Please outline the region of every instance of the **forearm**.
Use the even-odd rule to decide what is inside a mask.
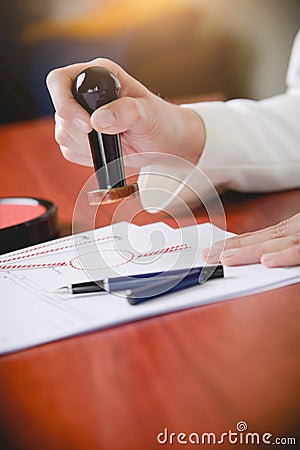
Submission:
[[[215,186],[222,185],[228,188],[243,191],[265,191],[291,188],[300,186],[300,152],[299,148],[300,134],[299,118],[300,114],[300,96],[296,93],[287,93],[282,95],[258,102],[247,100],[237,100],[226,102],[201,103],[188,106],[195,110],[203,119],[206,130],[206,141],[204,149],[198,163],[199,168],[209,177]]]

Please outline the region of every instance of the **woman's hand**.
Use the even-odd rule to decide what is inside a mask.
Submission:
[[[225,241],[225,247],[221,259],[222,263],[229,266],[258,263],[260,262],[268,267],[282,267],[300,265],[300,213],[287,220],[281,222],[276,225],[254,232],[244,234],[230,238]],[[216,263],[216,255],[219,256],[222,249],[223,243],[219,242],[211,249],[205,249],[202,256],[210,263]]]
[[[108,134],[121,133],[122,148],[124,155],[135,153],[141,153],[141,166],[149,163],[147,159],[147,152],[167,153],[181,157],[195,164],[199,158],[203,149],[205,140],[205,134],[203,122],[199,115],[191,109],[183,108],[169,103],[152,93],[144,86],[124,71],[121,67],[109,60],[99,58],[87,63],[77,64],[54,70],[47,76],[47,85],[56,110],[55,119],[55,137],[65,158],[73,162],[84,165],[92,165],[87,134],[93,129]],[[96,110],[91,116],[76,102],[71,92],[72,83],[79,73],[88,67],[99,65],[105,67],[112,72],[119,78],[121,85],[120,98]]]

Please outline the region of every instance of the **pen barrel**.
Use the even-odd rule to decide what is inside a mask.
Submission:
[[[195,274],[182,278],[177,276],[171,277],[167,280],[163,280],[151,283],[145,287],[137,288],[132,290],[127,294],[127,298],[128,302],[132,305],[136,305],[158,297],[175,292],[197,285],[199,279],[199,275]]]
[[[198,279],[200,284],[202,281],[202,276],[205,280],[211,273],[214,278],[219,274],[223,277],[223,267],[220,265],[214,267],[210,266],[210,273],[207,272],[208,267],[197,267],[190,269],[178,269],[167,272],[158,272],[142,274],[139,274],[132,276],[117,278],[113,278],[108,281],[107,286],[107,290],[110,292],[130,290],[140,288],[145,288],[145,285],[152,286],[154,283],[167,282],[172,279],[173,280],[177,279],[180,280],[193,275]],[[106,289],[106,284],[104,284],[104,285]]]
[[[209,278],[223,278],[224,275],[223,270],[223,266],[219,265],[214,267],[209,266],[204,268],[191,269],[191,271],[187,272],[185,276],[181,275],[172,275],[167,278],[161,278],[161,280],[154,281],[146,286],[132,289],[127,294],[127,299],[130,304],[135,305],[159,297],[163,295],[172,293],[201,284]]]

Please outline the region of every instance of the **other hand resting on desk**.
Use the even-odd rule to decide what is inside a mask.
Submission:
[[[276,225],[255,232],[243,234],[226,240],[223,254],[221,260],[224,264],[229,266],[258,263],[260,262],[269,267],[282,267],[300,265],[300,213],[287,220],[281,222]],[[223,241],[211,248],[203,251],[203,255],[209,263],[217,263],[215,254],[219,255],[224,243]]]

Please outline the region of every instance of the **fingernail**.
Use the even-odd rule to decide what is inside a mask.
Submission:
[[[219,245],[214,245],[213,247],[207,248],[202,251],[202,255],[203,254],[210,257],[213,256],[220,255],[222,251],[223,247],[217,246]]]
[[[204,259],[206,259],[208,256],[210,250],[211,249],[207,248],[203,250],[202,250],[201,254]]]
[[[273,252],[272,253],[268,253],[262,256],[261,259],[261,263],[263,264],[272,265],[276,265],[277,253]]]
[[[90,123],[78,117],[75,117],[73,120],[73,122],[77,128],[78,128],[82,131],[87,132],[89,132],[91,127]]]
[[[221,254],[221,250],[217,248],[206,248],[208,249],[204,249],[201,253],[203,258],[208,260],[209,261],[213,259],[219,258]]]
[[[222,259],[232,258],[232,257],[237,255],[238,254],[240,250],[238,249],[228,249],[223,252]]]
[[[109,109],[101,109],[103,110],[98,110],[94,117],[94,119],[99,128],[107,128],[112,126],[115,124],[116,118],[115,114]]]

